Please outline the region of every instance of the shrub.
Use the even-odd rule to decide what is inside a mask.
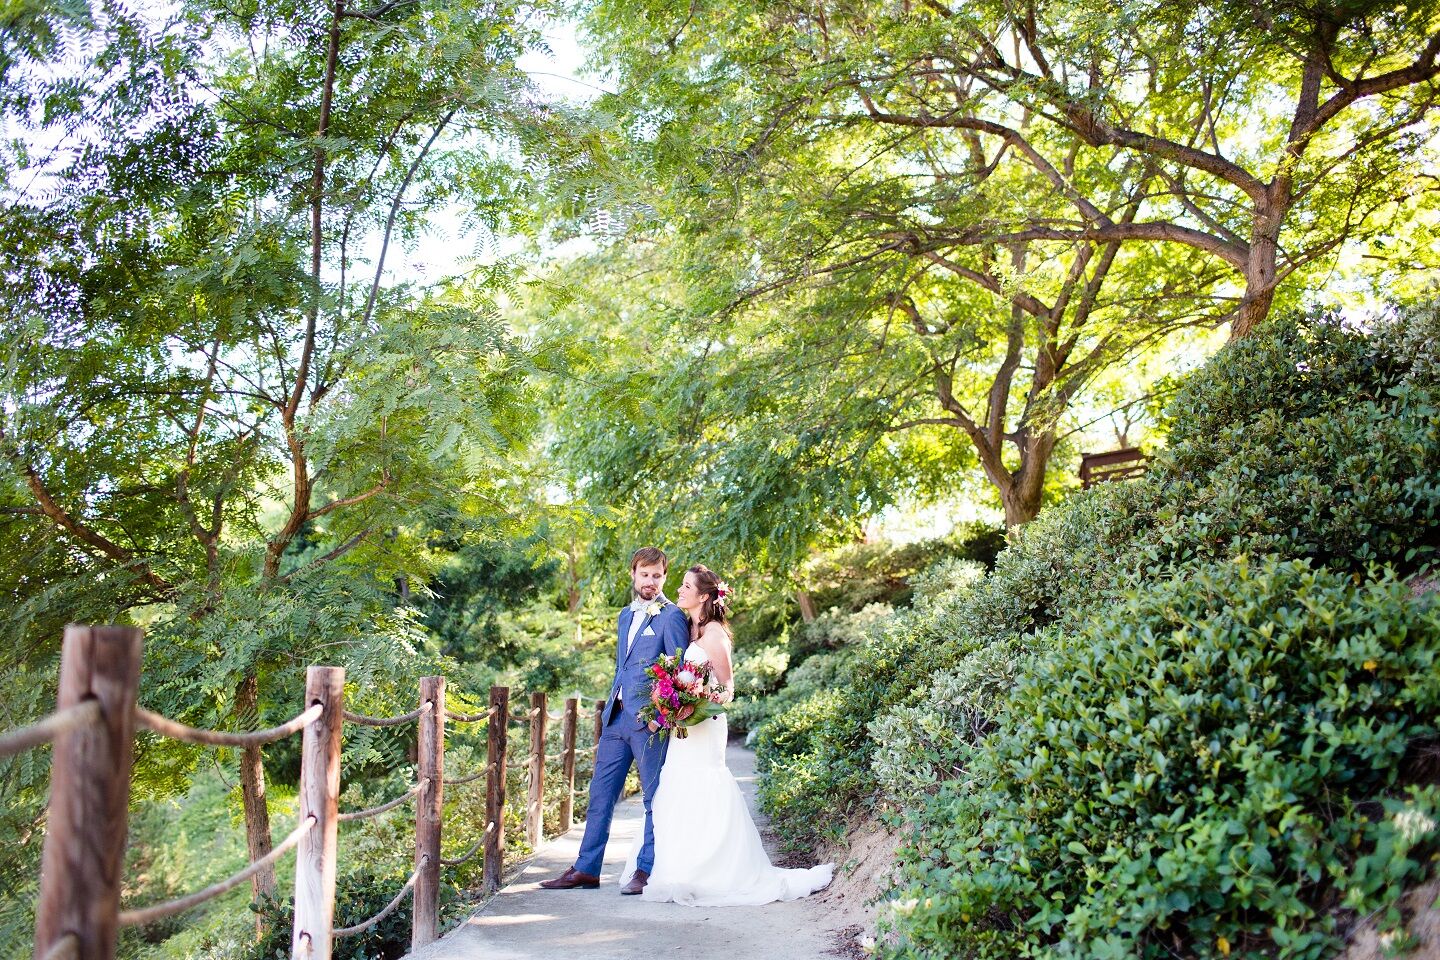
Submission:
[[[833,607],[818,615],[815,620],[803,626],[804,646],[812,650],[823,649],[835,649],[843,646],[859,644],[894,617],[896,611],[889,604],[872,603],[855,612],[847,612]]]
[[[409,863],[388,868],[369,862],[358,865],[337,880],[334,926],[338,928],[363,922],[383,910],[404,885],[411,869]],[[395,960],[410,952],[413,905],[412,897],[407,895],[392,913],[367,930],[335,941],[333,956],[336,960]],[[282,901],[269,901],[260,909],[268,923],[267,935],[244,955],[251,960],[282,960],[291,956],[291,941],[294,916],[293,897],[287,897]],[[441,882],[442,908],[457,895],[450,884]]]
[[[757,732],[766,722],[820,691],[833,689],[842,684],[855,657],[856,647],[815,654],[785,674],[786,685],[771,696],[742,696],[727,710],[732,730]]]
[[[827,826],[841,822],[834,805],[833,782],[851,783],[862,771],[828,763],[817,751],[816,735],[843,723],[843,699],[834,688],[815,692],[781,712],[761,726],[756,751],[756,770],[764,775],[757,790],[757,800],[775,819],[774,828],[783,842],[790,847],[810,840]]]
[[[946,557],[969,559],[988,568],[1005,544],[1005,530],[980,523],[959,525],[950,535],[942,538],[898,545],[882,541],[844,545],[822,553],[807,564],[803,584],[820,610],[834,606],[845,611],[856,611],[874,602],[898,607],[910,605],[914,577]]]
[[[770,779],[797,776],[804,782],[771,789],[763,781],[758,797],[780,835],[795,843],[833,829],[874,793],[875,781],[870,768],[874,742],[866,731],[871,721],[891,707],[924,700],[929,684],[916,679],[955,667],[969,655],[991,643],[1019,635],[1034,622],[1023,601],[996,576],[979,577],[979,571],[968,565],[948,565],[922,580],[924,590],[915,609],[899,612],[845,663],[843,672],[829,687],[835,695],[826,702],[830,719],[818,727],[805,715],[805,737],[795,737],[785,713],[756,728],[758,767]],[[782,769],[769,770],[764,758],[773,754],[786,758]]]
[[[892,924],[901,936],[896,954],[931,957],[1093,957],[1243,956],[1319,957],[1334,944],[1334,907],[1366,912],[1393,901],[1403,883],[1423,874],[1436,847],[1437,790],[1402,788],[1406,753],[1433,739],[1440,696],[1440,607],[1417,598],[1388,570],[1371,583],[1299,561],[1241,560],[1199,566],[1131,593],[1126,602],[1097,609],[1080,629],[1052,632],[1046,650],[1033,656],[997,719],[998,728],[960,779],[948,781],[924,808],[902,860],[906,890]]]
[[[992,729],[992,718],[1011,688],[1016,674],[1019,644],[1011,639],[982,647],[965,657],[957,666],[941,674],[928,686],[923,703],[892,707],[869,725],[867,734],[876,745],[871,767],[876,787],[884,798],[902,807],[915,805],[934,792],[941,781],[959,778],[976,747]]]
[[[1404,353],[1419,336],[1440,336],[1433,313],[1416,312],[1385,323],[1374,335],[1364,335],[1332,318],[1266,328],[1266,334],[1230,345],[1184,386],[1168,409],[1172,439],[1144,484],[1149,502],[1144,509],[1155,525],[1141,537],[1139,555],[1151,563],[1170,564],[1247,552],[1302,557],[1357,570],[1373,560],[1392,563],[1407,573],[1430,561],[1440,540],[1440,414],[1432,368],[1422,356]]]
[[[972,560],[957,556],[943,558],[911,579],[913,607],[922,608],[927,606],[943,595],[958,588],[978,581],[985,573],[987,568]]]
[[[927,589],[940,591],[921,606],[879,622],[870,642],[812,658],[791,671],[792,680],[775,699],[772,718],[756,727],[757,769],[766,776],[757,797],[782,837],[795,844],[838,826],[873,789],[867,724],[885,708],[925,694],[925,684],[916,684],[915,661],[921,657],[930,669],[941,670],[958,662],[972,648],[954,643],[956,610],[970,610],[955,599],[968,591],[976,573],[967,567],[956,570],[958,581],[946,590],[933,578]],[[808,680],[818,692],[796,703],[793,699],[809,686]],[[818,660],[823,665],[808,676],[801,671]],[[782,787],[769,784],[782,779],[788,780]]]
[[[1046,511],[1021,531],[983,578],[958,568],[948,589],[919,577],[916,608],[896,619],[861,650],[843,684],[836,722],[812,735],[816,772],[808,781],[828,798],[828,805],[791,804],[842,812],[873,796],[875,783],[854,771],[869,770],[876,747],[869,724],[890,710],[933,700],[910,670],[919,655],[939,674],[989,645],[1004,642],[1026,650],[1036,632],[1076,626],[1141,584],[1199,564],[1248,553],[1307,559],[1360,575],[1378,561],[1407,574],[1426,568],[1440,545],[1440,408],[1431,346],[1440,336],[1435,310],[1400,314],[1368,334],[1328,316],[1274,321],[1255,336],[1228,346],[1182,386],[1169,409],[1169,442],[1142,480],[1098,486]],[[881,761],[894,786],[923,769],[930,734],[918,734]],[[896,736],[897,726],[877,727],[885,737]],[[806,822],[779,826],[803,834]],[[778,824],[787,814],[770,808]]]
[[[789,666],[790,658],[788,651],[782,646],[774,645],[750,650],[736,650],[734,658],[735,692],[737,697],[744,696],[752,697],[763,696],[772,692],[780,685]]]

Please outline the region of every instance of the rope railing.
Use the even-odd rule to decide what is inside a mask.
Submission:
[[[456,712],[446,708],[445,713],[446,720],[467,723],[475,723],[488,722],[494,714],[493,709],[469,714]]]
[[[222,747],[244,747],[261,745],[282,739],[302,730],[308,724],[319,717],[322,709],[321,705],[316,704],[280,726],[258,731],[242,732],[220,731],[191,727],[140,707],[135,707],[135,717],[137,725],[164,736],[190,743]]]
[[[0,735],[0,758],[11,756],[53,741],[62,734],[76,728],[97,722],[101,716],[101,706],[97,700],[86,700],[67,708],[52,713],[36,722]]]
[[[346,721],[369,727],[386,727],[400,725],[414,721],[431,711],[435,705],[427,701],[414,711],[401,715],[389,717],[376,717],[352,712],[348,710],[344,711],[344,717]]]
[[[453,778],[446,778],[442,781],[445,786],[461,786],[478,780],[487,776],[489,772],[488,768],[483,768],[474,773],[463,777]]]
[[[505,868],[506,823],[515,823],[518,803],[529,849],[543,842],[547,814],[563,833],[572,826],[578,761],[594,755],[602,726],[596,699],[570,695],[560,711],[547,710],[547,695],[536,691],[512,706],[509,688],[491,686],[488,709],[467,713],[446,709],[444,677],[421,677],[417,709],[397,716],[373,716],[344,709],[345,670],[315,665],[306,670],[305,711],[278,727],[247,732],[195,728],[138,705],[142,636],[138,628],[67,626],[55,712],[29,725],[0,734],[0,758],[52,743],[50,798],[35,933],[35,956],[43,960],[76,960],[96,942],[113,947],[118,927],[149,924],[196,909],[249,881],[259,884],[284,854],[295,849],[293,945],[301,953],[371,928],[393,914],[407,894],[413,897],[412,952],[437,938],[442,870],[483,857],[482,883],[488,893],[498,889]],[[256,748],[303,731],[298,792],[301,821],[284,840],[231,875],[196,892],[150,906],[120,910],[134,734],[141,729],[181,741],[217,747]],[[340,858],[337,825],[374,818],[414,802],[415,870],[386,908],[364,922],[335,930],[333,922],[335,879]],[[340,812],[339,801],[345,723],[388,728],[415,722],[416,782],[400,795],[370,808]],[[484,828],[462,855],[441,856],[444,811],[444,790],[484,780]],[[484,730],[487,758],[461,775],[444,776],[446,720]],[[516,781],[509,771],[526,769],[524,793],[506,800]],[[558,819],[554,785],[547,780],[560,777]],[[551,734],[560,734],[559,750],[552,749]]]
[[[53,943],[40,960],[77,960],[79,953],[79,939],[74,933],[66,933]]]
[[[339,813],[336,818],[338,822],[350,822],[372,818],[396,808],[410,800],[420,793],[430,782],[429,777],[418,782],[403,794],[385,803],[372,807],[354,811]]]
[[[365,921],[349,927],[337,928],[332,931],[332,936],[337,939],[358,934],[374,926],[392,914],[414,887],[428,857],[422,857],[422,864],[413,871],[401,889],[385,908]]]
[[[454,858],[441,858],[442,866],[452,867],[461,865],[472,859],[481,850],[486,838],[495,829],[495,825],[492,821],[486,827],[481,836],[464,855]]]
[[[303,834],[317,822],[313,815],[303,820],[290,835],[263,857],[249,864],[243,869],[220,881],[192,894],[145,908],[126,910],[119,912],[118,921],[120,927],[145,924],[189,910],[227,892],[247,880],[265,867],[275,862],[285,853],[298,844]]]

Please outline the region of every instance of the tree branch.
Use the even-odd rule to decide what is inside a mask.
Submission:
[[[46,488],[34,468],[29,463],[21,465],[30,490],[43,514],[74,537],[107,557],[132,569],[145,583],[162,596],[172,593],[174,586],[158,575],[143,561],[138,560],[133,552],[121,546],[76,519],[59,505]]]
[[[1036,240],[1078,241],[1145,240],[1180,243],[1212,254],[1239,269],[1244,269],[1248,256],[1248,246],[1229,242],[1199,230],[1170,223],[1156,222],[1126,223],[1122,222],[1107,225],[1071,228],[1033,227],[1008,233],[984,234],[974,231],[965,231],[943,239],[942,245],[972,246],[991,243],[1006,244]]]
[[[390,478],[387,471],[383,479],[372,488],[350,497],[332,501],[316,509],[309,511],[306,520],[313,520],[339,509],[361,503],[379,494],[389,486]]]
[[[280,582],[287,583],[295,577],[332,561],[347,553],[366,539],[373,532],[373,528],[365,528],[335,548],[323,555],[307,563],[288,572],[279,578]]]
[[[1298,132],[1300,136],[1307,137],[1356,101],[1428,80],[1440,74],[1440,34],[1432,36],[1419,56],[1409,66],[1368,78],[1358,78],[1344,82],[1341,89],[1316,110],[1308,125]]]
[[[457,106],[444,116],[436,126],[429,139],[407,169],[405,176],[394,196],[382,236],[382,243],[376,262],[376,269],[362,317],[362,326],[368,323],[372,315],[382,277],[386,257],[395,221],[405,194],[417,170],[445,128],[461,107]]]
[[[999,296],[1005,296],[998,279],[968,268],[941,255],[936,250],[920,249],[918,253],[927,259]],[[1033,295],[1018,290],[1007,299],[1032,315],[1038,317],[1048,315],[1049,309]]]
[[[891,125],[922,128],[942,128],[977,131],[999,137],[1023,155],[1034,169],[1047,179],[1058,192],[1072,202],[1085,218],[1092,222],[1109,223],[1108,217],[1070,184],[1068,180],[1018,131],[995,122],[965,115],[958,109],[939,116],[918,116],[888,113],[879,110],[866,94],[860,95],[870,118],[876,122]]]

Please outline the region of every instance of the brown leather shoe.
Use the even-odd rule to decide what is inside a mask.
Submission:
[[[578,871],[571,867],[557,878],[540,882],[539,886],[546,889],[597,889],[600,882],[598,877]]]
[[[649,875],[647,871],[637,869],[628,883],[619,891],[623,895],[638,895],[642,893],[648,881]]]

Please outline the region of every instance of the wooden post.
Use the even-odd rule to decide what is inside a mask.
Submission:
[[[573,825],[573,810],[576,761],[576,745],[578,721],[579,701],[575,698],[568,698],[565,702],[565,707],[562,732],[562,774],[564,785],[561,800],[559,830],[561,834],[567,833]]]
[[[134,627],[69,625],[65,628],[56,708],[65,709],[90,698],[100,702],[100,721],[59,734],[53,745],[50,797],[34,941],[34,957],[43,958],[62,938],[75,937],[74,960],[111,960],[115,957],[121,880],[128,829],[128,807],[133,746],[135,705],[142,658],[142,631]]]
[[[594,734],[593,745],[598,745],[603,732],[603,725],[604,719],[603,715],[605,702],[603,700],[596,704],[594,716]]]
[[[421,707],[430,702],[432,708],[420,715],[418,729],[418,775],[421,781],[429,780],[416,799],[415,854],[416,883],[414,889],[411,950],[415,951],[437,939],[441,856],[444,750],[444,704],[445,682],[443,675],[421,678]]]
[[[529,785],[527,813],[527,839],[532,849],[537,849],[543,840],[544,789],[546,741],[548,722],[546,693],[536,691],[531,694],[531,703]]]
[[[344,668],[311,666],[307,669],[305,708],[321,703],[323,713],[303,730],[299,796],[299,816],[302,823],[313,815],[315,821],[299,840],[295,872],[294,919],[291,956],[297,960],[327,960],[331,957],[337,858],[338,797],[340,788],[340,765],[343,710]]]
[[[487,740],[486,817],[484,845],[483,886],[488,894],[499,890],[503,869],[504,813],[506,786],[506,749],[508,737],[508,687],[492,686],[490,692],[490,715]]]

